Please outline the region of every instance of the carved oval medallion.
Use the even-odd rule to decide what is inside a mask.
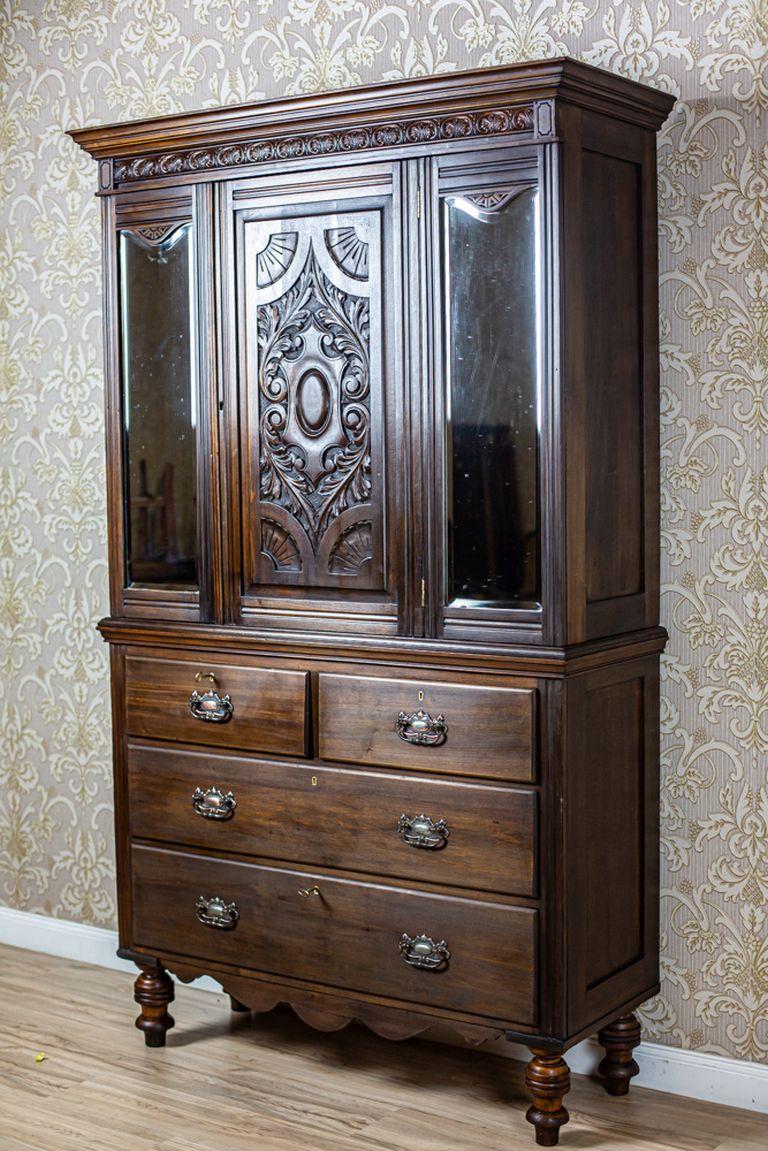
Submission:
[[[303,432],[310,437],[316,437],[322,434],[328,426],[332,412],[332,403],[329,383],[317,369],[310,369],[303,374],[298,383],[296,394],[296,417]]]

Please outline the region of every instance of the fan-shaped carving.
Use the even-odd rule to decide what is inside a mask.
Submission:
[[[512,201],[522,193],[529,190],[529,185],[522,184],[514,188],[503,191],[485,192],[469,192],[447,197],[447,202],[454,207],[485,223],[491,222]]]
[[[300,572],[302,568],[301,557],[295,541],[291,535],[283,526],[272,520],[262,518],[261,525],[261,550],[271,561],[277,571],[289,571]]]
[[[463,196],[467,200],[486,211],[500,210],[508,204],[517,194],[517,189],[512,191],[488,193],[476,193]]]
[[[370,522],[360,522],[345,531],[332,549],[329,559],[329,570],[331,574],[342,575],[355,575],[364,563],[371,560],[373,555],[372,538],[372,526]]]
[[[130,235],[143,247],[155,250],[167,250],[175,246],[180,239],[190,227],[189,223],[169,222],[158,222],[153,224],[141,225],[123,229],[124,233]]]
[[[354,227],[348,227],[325,230],[325,242],[330,255],[336,265],[352,278],[363,281],[368,279],[369,271],[369,245],[359,237]]]
[[[295,254],[298,244],[298,233],[294,232],[271,234],[266,245],[256,256],[256,276],[258,288],[266,288],[275,283],[289,268]]]

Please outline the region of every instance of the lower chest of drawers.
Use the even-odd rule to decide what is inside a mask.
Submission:
[[[129,851],[131,947],[151,955],[177,956],[202,966],[213,963],[425,1009],[531,1027],[537,1020],[538,877],[537,846],[539,815],[534,759],[535,692],[530,688],[352,676],[229,664],[222,660],[198,665],[198,679],[207,679],[215,720],[202,716],[194,662],[186,653],[179,659],[128,658],[125,812]]]

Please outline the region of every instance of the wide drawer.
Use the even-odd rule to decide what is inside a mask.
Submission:
[[[128,656],[126,660],[126,722],[129,735],[296,756],[306,755],[307,673],[216,662],[202,656],[200,662]],[[204,694],[211,686],[211,680],[195,681],[198,671],[203,677],[211,673],[215,678],[215,689],[219,696],[230,696],[232,716],[224,722],[204,721],[192,715],[190,708],[191,693]]]
[[[535,690],[445,683],[323,674],[319,678],[319,752],[322,759],[527,782],[534,778],[534,738]]]
[[[385,886],[139,846],[133,846],[133,945],[160,954],[170,953],[225,963],[359,992],[527,1025],[536,1023],[534,964],[537,914],[535,910],[390,888]],[[445,947],[450,955],[438,971],[409,965],[400,951],[404,934],[413,942],[421,935]],[[220,928],[199,922],[198,914],[231,922],[233,903],[238,917],[233,928]],[[427,962],[442,959],[440,950],[424,957]],[[426,950],[429,944],[411,945],[412,951]],[[219,908],[210,902],[215,896],[224,903]]]
[[[535,894],[536,793],[528,789],[464,784],[420,776],[269,762],[175,749],[129,746],[130,825],[133,836],[293,862],[528,896]]]

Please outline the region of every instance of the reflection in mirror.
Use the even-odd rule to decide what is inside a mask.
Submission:
[[[444,203],[444,255],[446,276],[447,460],[447,601],[453,605],[538,608],[540,602],[538,455],[539,340],[537,318],[537,192],[531,187],[511,193],[449,197]]]
[[[187,588],[197,586],[196,439],[197,407],[193,312],[194,292],[190,254],[191,224],[184,224],[159,243],[148,243],[139,236],[124,231],[120,238],[123,405],[126,500],[126,576],[128,584],[159,584]]]

